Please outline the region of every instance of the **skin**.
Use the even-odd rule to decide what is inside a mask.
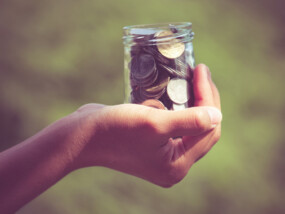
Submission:
[[[13,213],[68,174],[80,168],[92,166],[103,166],[136,176],[163,187],[170,187],[184,178],[193,164],[208,152],[219,139],[221,132],[221,126],[220,99],[218,91],[211,79],[211,75],[207,66],[200,64],[194,70],[193,82],[195,101],[194,107],[178,111],[168,111],[135,104],[124,104],[112,106],[107,106],[99,104],[86,104],[73,113],[55,122],[35,135],[14,147],[0,153],[0,213]],[[212,111],[212,118],[208,113]]]

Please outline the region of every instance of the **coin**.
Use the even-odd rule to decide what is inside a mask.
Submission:
[[[151,55],[147,54],[143,54],[136,57],[136,61],[135,59],[133,65],[132,63],[133,76],[138,79],[144,79],[152,75],[152,73],[155,69],[155,63],[154,59]]]
[[[150,86],[156,81],[157,77],[157,73],[156,64],[154,58],[149,54],[142,54],[132,58],[130,68],[131,68],[130,79],[132,87],[140,86],[141,87],[146,87]]]
[[[168,74],[164,72],[160,72],[157,80],[154,84],[155,85],[151,87],[146,89],[146,91],[151,92],[155,92],[160,91],[164,88],[166,88],[170,79],[170,78]]]
[[[134,103],[140,103],[144,101],[145,99],[142,98],[140,94],[140,90],[138,88],[133,90],[132,89],[130,96],[131,94],[131,102]]]
[[[182,104],[177,104],[173,103],[172,108],[174,111],[186,109],[187,108],[187,104],[186,103]]]
[[[165,57],[158,51],[156,46],[147,46],[143,48],[143,52],[144,50],[145,52],[150,54],[154,57],[156,61],[161,63],[164,64],[169,65],[171,62],[171,60]]]
[[[156,81],[150,86],[148,87],[140,87],[139,89],[139,93],[140,97],[144,100],[149,99],[158,99],[165,93],[167,85],[170,79],[169,75],[165,72],[159,72],[159,74]]]
[[[140,88],[140,95],[143,100],[150,99],[159,99],[163,94],[164,92],[165,94],[166,89],[164,88],[162,88],[162,90],[154,92],[152,90],[151,92],[147,91],[143,88]]]
[[[156,99],[150,99],[148,100],[147,100],[141,103],[143,105],[159,109],[164,109],[162,110],[166,109],[166,108],[162,102]]]
[[[158,50],[161,54],[167,58],[172,59],[174,59],[180,56],[184,53],[185,47],[184,43],[182,42],[178,39],[174,38],[174,34],[171,31],[168,30],[164,31],[156,32],[155,37],[157,40],[156,45]]]
[[[174,78],[170,80],[167,86],[167,93],[169,97],[174,103],[179,104],[183,104],[187,102],[189,98],[188,89],[188,84],[186,80],[184,79],[176,78]]]

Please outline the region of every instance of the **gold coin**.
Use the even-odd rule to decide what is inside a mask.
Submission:
[[[174,34],[170,31],[166,30],[168,31],[161,31],[156,33],[155,36],[157,40],[156,44],[157,48],[161,54],[165,57],[170,59],[174,59],[177,58],[183,54],[185,50],[185,46],[183,42],[182,42],[178,39],[174,38]]]

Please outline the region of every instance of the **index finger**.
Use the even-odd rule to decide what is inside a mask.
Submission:
[[[198,64],[194,70],[193,83],[193,88],[195,101],[194,102],[194,106],[212,106],[217,107],[213,92],[211,83],[210,78],[210,72],[207,66],[203,64]]]

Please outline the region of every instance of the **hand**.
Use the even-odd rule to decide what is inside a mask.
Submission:
[[[88,166],[104,166],[139,177],[164,187],[169,187],[181,180],[196,161],[208,152],[213,145],[217,142],[220,136],[220,126],[221,119],[219,94],[210,77],[210,73],[205,65],[198,65],[194,71],[193,83],[195,99],[195,107],[179,111],[168,111],[135,104],[126,104],[114,106],[106,106],[98,104],[89,104],[82,107],[70,115],[57,121],[30,138],[15,146],[5,151],[0,153],[0,207],[1,213],[13,213],[25,204],[47,189],[75,169]],[[181,138],[174,138],[178,136],[184,136]]]
[[[72,118],[76,118],[77,124],[76,126],[79,131],[76,135],[81,137],[76,143],[76,148],[81,148],[74,159],[74,169],[89,166],[104,166],[140,177],[163,187],[168,187],[178,182],[185,176],[192,165],[200,158],[207,153],[218,140],[220,136],[220,124],[221,120],[220,105],[220,100],[218,91],[211,79],[210,73],[208,69],[205,65],[198,65],[194,71],[194,77],[193,81],[195,101],[195,107],[179,111],[168,111],[135,104],[125,104],[114,106],[107,106],[95,104],[87,104],[75,112]],[[172,137],[183,136],[182,138],[174,138]]]

